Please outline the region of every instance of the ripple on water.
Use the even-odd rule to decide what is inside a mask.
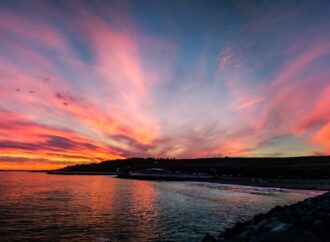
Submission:
[[[322,192],[301,191],[284,189],[262,188],[195,182],[159,182],[116,179],[110,176],[71,176],[49,175],[43,173],[3,172],[0,177],[0,241],[12,240],[75,241],[194,241],[200,241],[206,232],[216,235],[224,228],[238,221],[251,218],[254,214],[266,211],[277,205],[290,204],[321,193]]]

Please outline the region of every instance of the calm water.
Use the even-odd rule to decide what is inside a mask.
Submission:
[[[289,204],[313,196],[320,194],[320,192],[257,188],[194,182],[158,182],[117,179],[110,176],[73,176],[49,175],[42,173],[14,172],[0,172],[0,241],[33,241],[177,241],[200,241],[206,232],[216,236],[223,229],[237,221],[247,219],[260,212],[264,212],[277,205]]]

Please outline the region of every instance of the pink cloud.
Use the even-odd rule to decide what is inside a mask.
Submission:
[[[0,168],[3,162],[10,162],[15,167],[19,167],[22,159],[38,162],[42,161],[44,167],[51,169],[61,167],[65,165],[95,161],[99,161],[114,158],[122,158],[121,152],[117,151],[109,146],[78,134],[70,130],[65,130],[39,124],[30,120],[25,116],[4,111],[0,111],[1,117],[5,117],[0,120],[0,148],[2,151],[0,157]],[[15,157],[20,157],[20,159],[15,160]]]
[[[324,147],[325,150],[327,154],[330,154],[330,121],[328,122],[322,126],[320,130],[313,136],[313,141],[319,144]]]
[[[52,12],[49,22],[26,17],[22,15],[0,12],[0,26],[3,31],[1,45],[8,54],[0,56],[0,71],[2,80],[0,84],[0,108],[7,108],[18,117],[3,114],[1,125],[12,132],[3,132],[1,140],[12,142],[12,151],[8,145],[6,157],[14,154],[23,156],[28,162],[35,162],[36,154],[31,150],[22,152],[19,147],[26,148],[29,141],[33,144],[46,143],[53,135],[68,139],[54,138],[49,142],[73,144],[77,147],[86,149],[83,160],[92,159],[93,153],[78,141],[94,145],[103,159],[108,151],[114,157],[123,157],[128,155],[189,157],[227,155],[254,155],[275,137],[290,135],[320,149],[314,152],[329,152],[328,134],[330,95],[328,81],[329,71],[316,64],[329,56],[330,45],[320,37],[311,39],[304,33],[292,44],[288,43],[281,51],[269,50],[260,62],[272,61],[269,57],[281,59],[272,70],[276,72],[269,74],[262,64],[253,67],[255,59],[243,53],[248,53],[249,43],[237,48],[224,48],[216,61],[208,59],[208,47],[205,43],[196,55],[196,60],[187,60],[180,56],[184,49],[172,40],[159,38],[140,32],[130,14],[128,4],[119,2],[119,8],[124,14],[98,1],[95,8],[101,9],[96,13],[75,3],[68,3],[67,7],[74,9],[74,14],[69,16],[42,3],[42,9]],[[282,19],[273,15],[266,19],[266,24],[275,25]],[[258,21],[248,24],[248,30],[266,26]],[[65,25],[64,29],[50,23],[52,16]],[[78,155],[71,150],[57,155],[74,156]],[[81,46],[72,44],[75,38],[85,48],[85,52],[80,50]],[[50,155],[49,160],[55,163],[55,155]],[[44,146],[42,154],[48,152]],[[33,133],[45,134],[39,136]],[[243,63],[243,56],[247,61]]]
[[[262,97],[254,97],[250,99],[247,99],[249,100],[243,102],[238,105],[235,109],[240,110],[251,108],[253,106],[259,103],[260,102],[261,102],[265,99]]]
[[[220,56],[220,59],[219,64],[220,70],[224,70],[227,67],[233,64],[234,62],[234,53],[232,49],[231,48],[227,48]]]

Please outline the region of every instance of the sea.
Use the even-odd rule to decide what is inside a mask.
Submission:
[[[266,212],[276,206],[281,205],[288,205],[321,194],[321,191],[314,191],[256,187],[203,182],[191,182],[149,181],[122,179],[104,175],[52,175],[40,172],[0,172],[0,241],[96,241],[103,242],[132,241],[137,242],[160,241],[168,241],[188,242],[201,241],[206,233],[216,236],[222,231],[238,222],[250,219],[256,214]]]

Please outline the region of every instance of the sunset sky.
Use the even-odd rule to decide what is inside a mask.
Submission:
[[[164,1],[121,1],[23,1],[0,1],[0,169],[42,169],[57,168],[76,163],[98,162],[107,159],[131,157],[173,157],[182,158],[228,156],[293,156],[330,154],[330,1],[282,1]]]

